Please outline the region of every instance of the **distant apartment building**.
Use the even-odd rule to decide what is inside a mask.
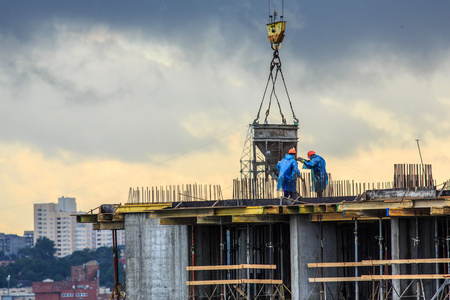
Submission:
[[[34,243],[41,237],[46,237],[55,242],[56,254],[57,257],[63,257],[72,254],[74,251],[86,249],[96,249],[103,246],[112,247],[112,235],[110,231],[95,231],[92,224],[82,223],[76,223],[76,217],[74,216],[77,212],[76,205],[76,198],[64,197],[58,198],[58,203],[54,203],[34,204]],[[125,245],[125,235],[124,231],[118,231],[118,245]]]
[[[3,250],[5,255],[16,255],[18,254],[20,249],[32,247],[32,242],[30,245],[28,238],[25,236],[19,236],[14,234],[10,234],[0,233],[0,250]]]
[[[24,235],[26,246],[27,247],[33,247],[34,245],[34,231],[24,231]]]
[[[75,198],[69,198],[64,196],[58,199],[58,204],[54,203],[34,204],[34,243],[41,237],[46,237],[55,242],[56,252],[56,257],[63,257],[71,254],[75,250],[76,244],[76,218],[72,215],[76,213],[76,203]]]

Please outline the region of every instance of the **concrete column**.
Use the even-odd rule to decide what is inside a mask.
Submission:
[[[159,225],[159,219],[151,219],[149,213],[140,213],[138,214],[125,214],[125,221],[126,247],[126,276],[127,298],[137,300],[160,299],[187,299],[188,295],[186,266],[188,265],[188,232],[186,226],[167,226]]]
[[[307,299],[312,290],[312,295],[319,295],[320,291],[320,284],[310,283],[308,278],[320,277],[320,270],[316,268],[308,268],[307,263],[320,263],[321,245],[321,236],[322,226],[320,222],[310,222],[308,215],[291,215],[290,220],[291,277],[292,300],[300,300]],[[337,262],[336,233],[335,223],[331,223],[323,222],[323,229],[324,246],[323,251],[323,262]],[[328,297],[331,290],[335,299],[337,297],[337,288],[335,283],[329,283],[325,286]],[[332,277],[336,276],[337,272],[336,268],[323,268],[323,277]]]
[[[400,225],[399,218],[393,216],[390,221],[391,233],[391,257],[393,260],[400,259]],[[401,298],[397,295],[402,293],[401,289],[400,280],[394,279],[392,281],[393,289],[395,290],[392,294],[392,300],[397,300]],[[397,275],[401,274],[400,265],[396,264],[392,264],[392,275]]]
[[[391,259],[395,260],[398,259],[406,259],[412,257],[411,251],[413,246],[411,237],[413,233],[408,234],[408,229],[414,224],[410,221],[414,221],[413,219],[409,219],[394,217],[392,217],[390,221],[391,239]],[[393,288],[396,290],[392,292],[392,300],[400,299],[398,294],[402,294],[406,288],[409,282],[405,281],[397,280],[392,280]],[[396,275],[405,274],[411,273],[411,266],[402,264],[393,264],[391,268],[392,268],[392,275]],[[412,287],[407,293],[410,296],[413,292]]]

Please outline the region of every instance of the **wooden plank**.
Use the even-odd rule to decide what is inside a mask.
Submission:
[[[272,265],[258,264],[241,264],[242,268],[245,269],[276,269],[276,265]]]
[[[364,266],[362,262],[331,262],[327,263],[309,263],[306,265],[310,268],[327,267],[347,267]]]
[[[188,281],[185,283],[189,286],[206,285],[211,285],[230,284],[241,284],[242,282],[242,280],[238,279],[233,279],[231,280],[213,280],[195,281]]]
[[[282,280],[270,279],[242,279],[242,283],[260,284],[283,284]]]
[[[417,264],[438,263],[450,263],[450,258],[428,258],[426,259],[409,259],[387,260],[363,260],[362,263],[366,266],[376,266],[382,265],[403,264]]]
[[[188,271],[193,271],[212,270],[225,270],[238,269],[242,269],[242,265],[212,265],[208,266],[187,266],[186,269]]]
[[[411,280],[414,279],[444,279],[446,275],[442,274],[403,274],[401,275],[362,275],[361,277],[365,279],[373,280],[374,281],[384,280],[405,279]]]
[[[315,263],[309,263],[307,264],[309,268],[328,267],[344,267],[367,266],[377,266],[381,265],[404,264],[416,264],[439,263],[450,263],[450,258],[430,258],[426,259],[409,259],[387,260],[363,260],[360,262],[337,262]]]
[[[238,265],[219,265],[199,266],[187,266],[186,269],[188,271],[194,271],[213,270],[221,270],[242,269],[276,269],[276,265],[256,264],[240,264]]]
[[[363,281],[372,281],[372,279],[370,279],[359,277],[323,277],[321,278],[308,278],[309,282],[344,282]]]

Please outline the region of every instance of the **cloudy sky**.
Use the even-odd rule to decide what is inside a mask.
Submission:
[[[23,234],[24,230],[33,230],[33,203],[57,202],[58,196],[76,197],[79,210],[86,211],[101,204],[126,202],[129,188],[188,183],[221,184],[225,196],[231,196],[232,179],[239,176],[239,162],[248,126],[256,117],[268,75],[272,52],[266,36],[269,9],[268,0],[214,0],[116,1],[15,1],[0,1],[0,193],[2,208],[0,215],[0,232]],[[284,75],[295,113],[300,121],[299,150],[302,155],[312,148],[327,160],[327,166],[334,179],[353,179],[359,182],[392,181],[394,163],[421,163],[415,139],[419,139],[424,163],[433,164],[433,174],[439,185],[450,178],[450,37],[450,2],[446,0],[355,1],[293,1],[285,0],[283,17],[287,22],[286,37],[280,52]],[[280,92],[283,111],[289,123],[293,121],[286,97]],[[281,123],[281,117],[274,107],[269,118],[271,123]],[[280,0],[272,0],[271,9],[282,10]]]

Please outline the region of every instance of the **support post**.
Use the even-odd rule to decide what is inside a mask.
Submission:
[[[449,225],[448,216],[446,216],[446,242],[447,258],[449,258],[450,256],[450,242],[449,229]],[[449,274],[450,272],[450,263],[448,263],[447,266],[447,274]]]
[[[436,259],[439,258],[439,252],[438,254],[439,249],[439,245],[438,230],[438,222],[437,217],[434,218],[434,222],[435,240],[434,238],[435,246],[435,257]],[[436,273],[434,274],[439,274],[439,265],[437,262],[435,265],[435,269]],[[439,281],[439,279],[436,279],[436,292],[437,292],[440,286]]]
[[[273,258],[274,253],[273,234],[273,225],[271,222],[269,225],[269,264],[272,265],[274,260],[274,256]],[[270,279],[274,279],[274,272],[272,268],[270,271]],[[272,300],[273,292],[273,286],[272,289],[270,291],[270,296]]]
[[[401,233],[400,226],[400,220],[397,216],[390,219],[391,235],[391,258],[394,260],[402,258],[400,252],[401,254],[401,250],[400,231]],[[398,279],[394,279],[392,282],[392,300],[399,300],[401,292],[401,281]],[[401,266],[398,264],[392,264],[392,275],[397,275],[401,274]]]
[[[354,229],[355,243],[354,248],[355,246],[355,262],[358,262],[358,223],[357,218],[355,218],[354,225]],[[355,283],[355,300],[359,300],[359,284],[357,280]],[[357,277],[359,276],[358,272],[358,268],[359,267],[355,266],[355,277]]]
[[[223,234],[223,226],[221,223],[220,228],[220,265],[223,265],[223,253],[224,249]],[[224,294],[225,292],[225,285],[222,285],[221,288],[220,300],[224,300],[225,296]],[[223,281],[224,277],[224,271],[221,271],[221,275],[220,277]]]
[[[382,260],[383,260],[383,237],[382,224],[382,220],[383,219],[379,218],[379,238],[378,236],[379,242],[379,259]],[[382,300],[384,299],[384,282],[382,279],[380,282],[380,295],[379,299]],[[383,265],[379,265],[380,275],[383,275]]]
[[[247,233],[246,257],[246,263],[249,264],[250,264],[250,226],[251,225],[247,224]],[[251,296],[250,283],[247,283],[247,299],[251,299]],[[247,279],[250,279],[250,269],[248,268],[246,269],[247,275]]]
[[[323,250],[324,245],[323,226],[323,222],[321,222],[320,227],[321,225],[320,232],[321,230],[320,245],[320,263],[323,263],[323,259],[324,249]],[[326,299],[326,296],[325,285],[322,281],[320,284],[320,300],[322,300]],[[323,269],[321,266],[320,271],[320,277],[323,277]]]
[[[194,227],[192,224],[191,229],[191,266],[195,266],[195,250],[194,231]],[[195,286],[192,286],[192,299],[195,300]],[[191,272],[192,276],[192,281],[195,281],[195,271],[193,271]]]
[[[420,258],[419,257],[419,241],[420,243],[419,236],[419,225],[418,218],[416,215],[415,220],[415,224],[416,236],[414,240],[415,252],[416,259]],[[420,300],[421,295],[420,282],[419,280],[416,280],[416,296],[417,300]],[[416,274],[419,274],[418,269],[418,264],[415,264],[416,268]]]
[[[283,225],[280,225],[280,277],[283,283],[284,283],[284,271],[283,264],[284,266],[283,249]],[[284,300],[284,288],[282,285],[281,290],[281,295],[283,298]]]

